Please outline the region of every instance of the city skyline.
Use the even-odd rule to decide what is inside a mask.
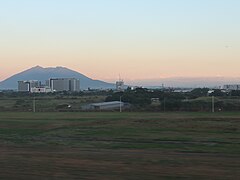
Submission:
[[[179,1],[175,0],[165,1],[160,0],[140,1],[133,0],[130,2],[125,0],[117,2],[108,0],[96,1],[83,1],[69,0],[36,1],[24,0],[20,1],[11,0],[7,1],[0,1],[0,37],[1,41],[0,46],[1,51],[0,82],[12,75],[34,66],[39,65],[45,67],[63,66],[77,71],[95,79],[110,81],[117,79],[119,74],[127,81],[146,80],[174,77],[240,77],[238,69],[240,56],[240,19],[240,2],[233,0],[218,0],[193,2],[189,0]]]

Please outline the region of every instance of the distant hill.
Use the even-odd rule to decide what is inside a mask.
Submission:
[[[80,73],[64,67],[56,67],[44,68],[39,66],[35,66],[37,67],[34,67],[14,75],[1,82],[0,83],[0,89],[17,89],[17,82],[23,80],[38,80],[43,82],[44,84],[46,80],[47,80],[51,78],[75,78],[80,79],[80,88],[83,89],[91,88],[94,89],[104,89],[113,88],[116,86],[113,84],[98,80],[94,80]]]

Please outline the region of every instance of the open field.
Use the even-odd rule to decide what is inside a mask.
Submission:
[[[65,96],[67,97],[61,96],[62,97],[56,96],[49,96],[45,95],[47,96],[31,97],[27,96],[23,97],[10,97],[12,98],[6,97],[1,97],[0,100],[0,112],[3,111],[9,111],[26,112],[33,111],[33,101],[35,101],[35,105],[36,111],[41,112],[51,112],[58,111],[65,105],[71,105],[73,112],[74,110],[78,111],[81,110],[81,106],[92,103],[101,102],[105,101],[106,96],[99,95],[97,96],[86,96],[88,95],[82,96]]]
[[[86,106],[93,103],[105,102],[107,100],[113,101],[117,100],[118,102],[120,96],[116,95],[117,99],[106,98],[112,95],[105,93],[107,94],[83,94],[76,96],[72,95],[38,94],[34,94],[21,96],[20,94],[4,95],[0,96],[0,112],[32,112],[34,105],[36,112],[75,112],[86,111]],[[206,96],[190,99],[188,98],[177,101],[176,102],[176,98],[165,98],[165,101],[161,100],[158,102],[153,102],[149,104],[144,104],[145,101],[150,99],[150,98],[139,101],[139,97],[132,95],[132,98],[127,98],[123,101],[132,105],[127,108],[128,111],[133,111],[137,112],[141,111],[146,112],[160,112],[168,111],[207,112],[212,112],[212,97]],[[240,111],[240,97],[236,96],[234,97],[226,96],[221,97],[214,97],[215,107],[215,111],[229,112],[230,111]],[[133,99],[140,102],[135,103]],[[71,108],[67,108],[70,104]],[[153,94],[151,97],[155,97]],[[132,101],[133,104],[129,103]],[[141,96],[145,97],[144,95]]]
[[[218,113],[214,114],[206,113],[86,113],[12,113],[2,112],[0,115],[0,179],[113,179],[206,179],[238,179],[240,175],[240,113]]]

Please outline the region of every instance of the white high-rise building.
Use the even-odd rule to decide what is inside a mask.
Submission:
[[[52,92],[57,91],[55,92],[67,91],[76,92],[80,91],[80,81],[79,79],[71,78],[53,78],[55,79],[50,79],[47,83],[49,87],[50,87]]]

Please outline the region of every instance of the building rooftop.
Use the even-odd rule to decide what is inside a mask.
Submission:
[[[111,101],[113,102],[108,102],[96,103],[90,104],[93,106],[99,106],[112,105],[123,103],[124,102],[116,101]]]

